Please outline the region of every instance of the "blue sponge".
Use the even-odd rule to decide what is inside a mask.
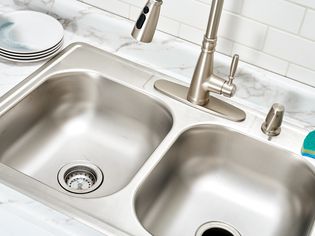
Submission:
[[[301,152],[302,155],[305,156],[310,157],[315,159],[315,131],[311,131],[306,137],[304,141],[303,146]]]

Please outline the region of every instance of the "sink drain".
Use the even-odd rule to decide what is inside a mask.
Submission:
[[[78,161],[79,162],[71,163],[66,165],[61,168],[58,174],[58,181],[61,186],[66,190],[72,193],[81,194],[89,193],[96,190],[101,184],[103,180],[103,175],[100,169],[95,165],[88,162]]]
[[[197,231],[195,235],[196,236],[241,236],[239,232],[233,227],[229,225],[222,222],[209,222],[200,226]]]

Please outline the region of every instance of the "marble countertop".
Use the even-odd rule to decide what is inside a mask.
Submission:
[[[65,29],[65,46],[73,42],[79,41],[88,43],[125,58],[185,82],[189,83],[200,50],[200,46],[183,41],[158,31],[152,44],[142,44],[135,41],[130,37],[130,32],[134,23],[128,20],[97,9],[74,0],[57,0],[53,1],[35,0],[2,0],[0,4],[0,13],[6,13],[21,9],[31,9],[45,12],[54,16],[62,23]],[[308,131],[315,129],[315,104],[315,88],[307,86],[245,63],[240,63],[237,81],[238,90],[236,96],[232,99],[237,103],[241,103],[257,111],[257,116],[264,116],[274,102],[280,102],[286,106],[286,116],[285,121]],[[92,229],[37,202],[4,185],[0,184],[0,221],[1,235],[59,235],[102,235]],[[14,63],[0,60],[0,96],[2,96],[12,88],[46,62],[32,63]],[[220,75],[227,75],[229,70],[230,58],[217,53],[215,68],[216,73]]]

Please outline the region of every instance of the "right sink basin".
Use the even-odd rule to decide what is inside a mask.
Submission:
[[[138,191],[135,202],[135,210],[141,224],[154,236],[172,236],[176,235],[187,236],[254,236],[308,236],[314,223],[315,213],[315,178],[314,171],[304,162],[300,160],[294,154],[220,126],[197,126],[183,133],[177,140],[144,182]]]

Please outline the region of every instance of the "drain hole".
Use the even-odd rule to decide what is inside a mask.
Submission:
[[[103,180],[103,175],[100,169],[96,166],[90,163],[78,161],[78,162],[68,164],[61,168],[58,174],[58,180],[60,185],[66,190],[72,193],[82,194],[91,192],[97,189],[101,184]]]
[[[212,228],[210,229],[209,229],[202,233],[202,236],[234,236],[233,234],[228,231],[224,229],[218,228]]]
[[[200,226],[196,232],[195,236],[241,236],[239,232],[233,227],[227,224],[226,223],[213,221],[214,222],[208,222]]]

